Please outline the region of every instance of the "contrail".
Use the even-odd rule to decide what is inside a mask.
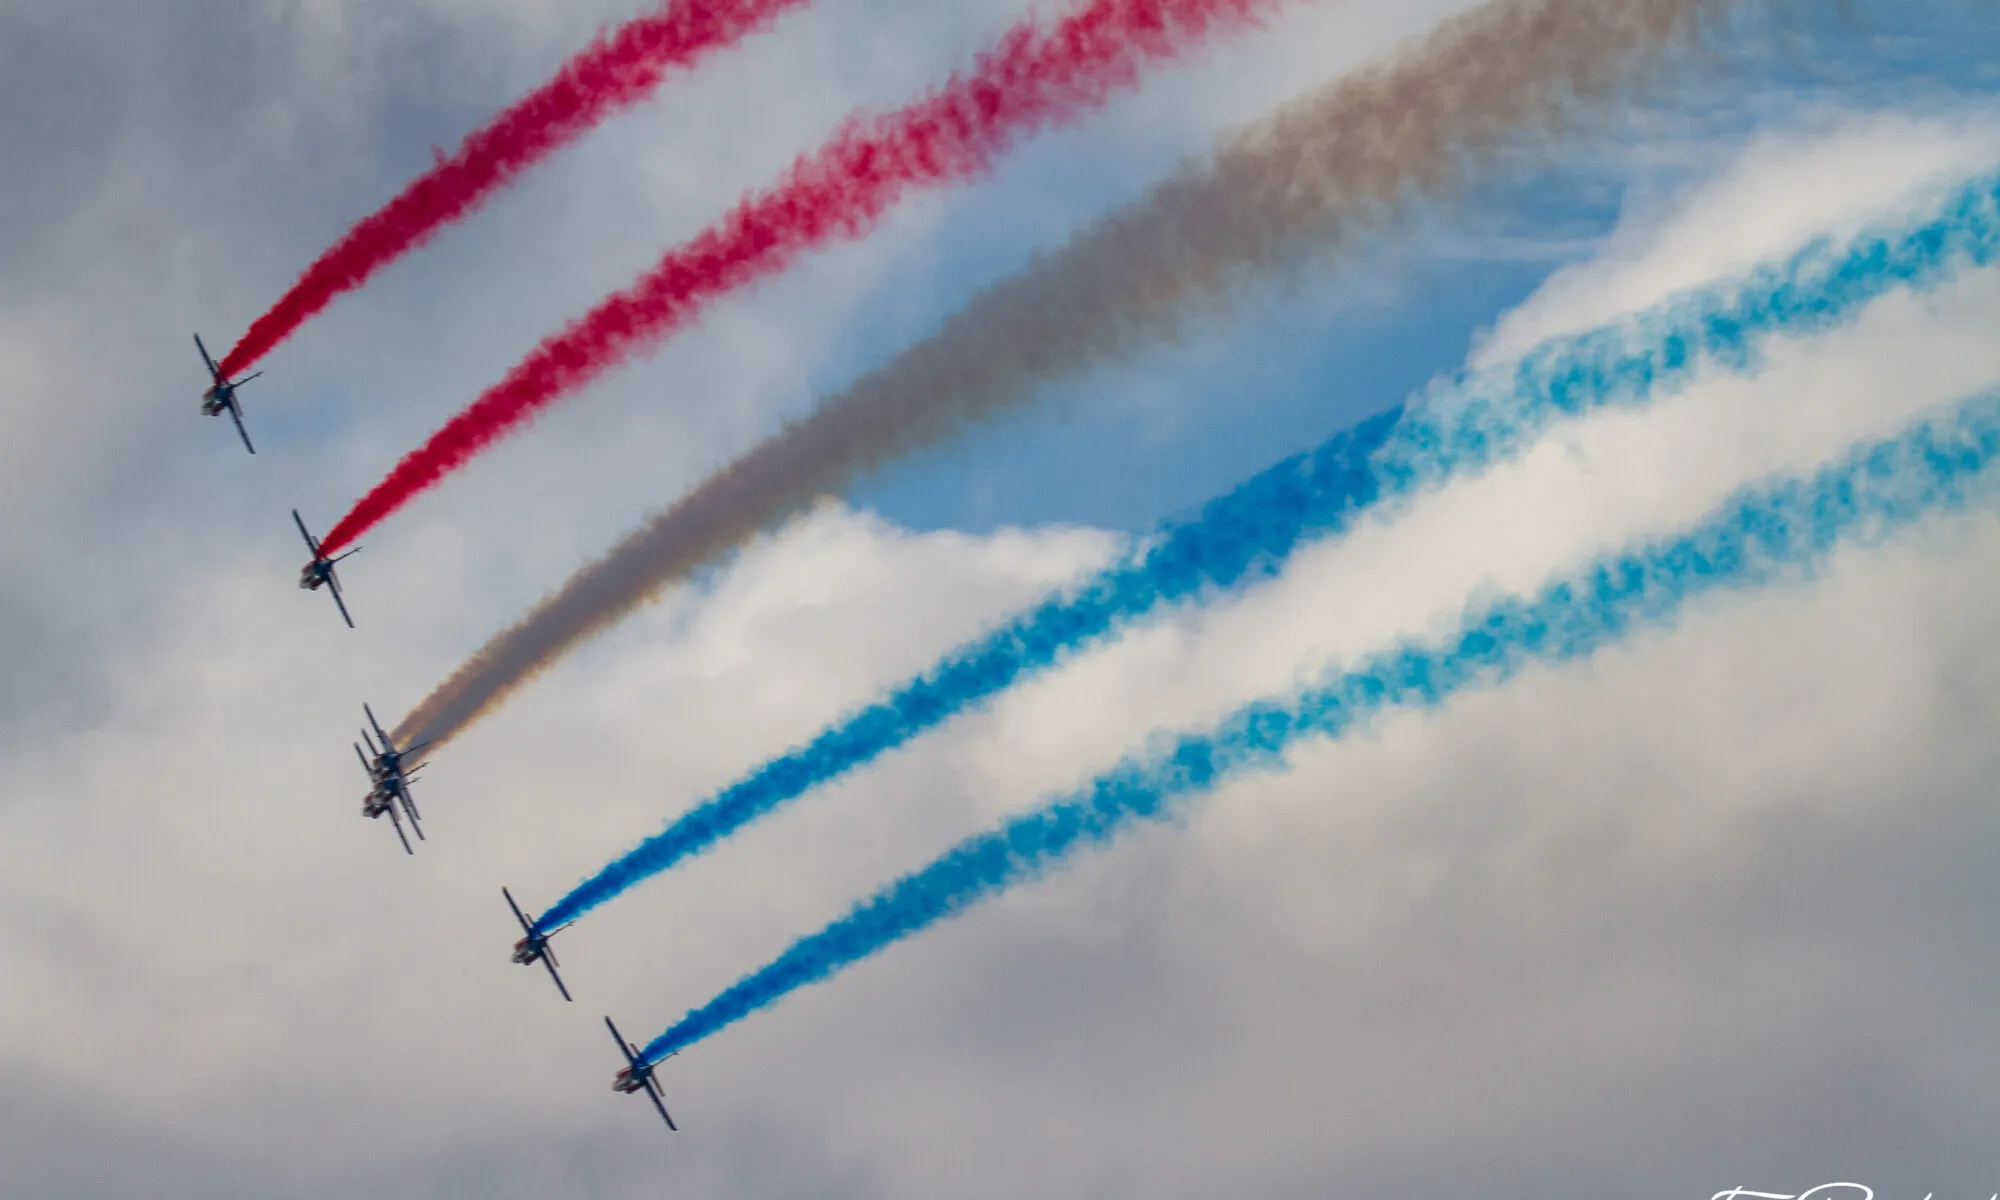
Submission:
[[[310,265],[295,284],[253,324],[221,364],[230,377],[250,367],[341,294],[359,288],[380,269],[429,240],[442,227],[461,218],[547,156],[576,139],[609,116],[648,97],[670,70],[681,68],[764,27],[805,0],[669,0],[656,11],[601,35],[559,69],[554,78],[511,105],[379,210],[362,220]]]
[[[2000,258],[2000,172],[1961,188],[1930,215],[1864,234],[1838,247],[1822,238],[1783,262],[1686,295],[1598,330],[1551,339],[1516,363],[1439,384],[1415,405],[1389,410],[1259,475],[1209,504],[1193,519],[1166,527],[1119,562],[947,655],[938,665],[700,804],[584,881],[542,915],[545,930],[570,922],[803,794],[924,732],[1162,606],[1278,573],[1301,545],[1341,534],[1364,516],[1390,509],[1447,478],[1475,473],[1529,445],[1553,423],[1603,407],[1641,404],[1713,363],[1747,372],[1772,337],[1823,334],[1892,289],[1935,287],[1963,267]]]
[[[401,734],[447,740],[565,653],[667,587],[882,462],[1028,399],[1037,384],[1169,335],[1191,309],[1224,303],[1233,284],[1252,272],[1276,269],[1316,247],[1345,242],[1374,226],[1397,204],[1462,184],[1474,160],[1530,130],[1552,136],[1581,103],[1603,100],[1644,61],[1693,31],[1712,0],[1498,0],[1449,22],[1390,63],[1356,72],[1235,137],[1208,160],[1190,163],[1139,202],[1097,223],[1060,250],[980,295],[935,333],[725,467],[572,578],[513,627],[494,637],[404,719]]]
[[[543,342],[509,373],[403,460],[330,531],[323,546],[331,554],[554,402],[686,323],[716,297],[782,270],[808,249],[838,238],[864,236],[895,201],[914,188],[978,177],[1023,134],[1068,123],[1103,104],[1114,91],[1136,86],[1142,66],[1176,57],[1219,29],[1246,25],[1278,0],[1090,0],[1058,22],[1027,16],[943,87],[886,116],[850,117],[825,146],[799,159],[775,187],[748,195],[722,220],[663,258],[652,271]]]
[[[2000,394],[1987,392],[1884,442],[1864,445],[1814,475],[1744,489],[1686,533],[1614,554],[1532,596],[1509,598],[1469,612],[1456,632],[1443,642],[1409,640],[1293,697],[1248,704],[1210,732],[1179,737],[1162,751],[1126,761],[1080,790],[964,842],[929,865],[897,881],[687,1015],[644,1048],[641,1059],[651,1064],[988,897],[1038,877],[1084,845],[1104,845],[1133,822],[1172,820],[1192,797],[1247,771],[1281,771],[1287,749],[1306,736],[1340,737],[1391,707],[1433,709],[1461,692],[1504,683],[1532,665],[1577,661],[1644,629],[1670,627],[1693,602],[1727,590],[1738,593],[1809,578],[1840,545],[1877,543],[1927,515],[2000,500],[1992,467],[2000,449]]]

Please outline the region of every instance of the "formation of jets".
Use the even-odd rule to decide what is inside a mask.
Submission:
[[[361,815],[374,820],[387,816],[406,854],[415,854],[409,834],[426,841],[411,786],[424,763],[416,759],[428,742],[399,748],[367,704],[362,705],[368,722],[353,748],[371,783],[362,801]],[[657,1077],[659,1062],[646,1062],[638,1046],[624,1039],[608,1015],[604,1020],[626,1065],[615,1074],[611,1089],[622,1094],[646,1094],[670,1130],[679,1131],[667,1109]],[[560,975],[551,940],[568,925],[543,931],[520,907],[506,888],[501,891],[524,935],[512,945],[512,962],[523,966],[543,965],[565,1001],[574,999]],[[295,508],[293,520],[312,557],[300,571],[298,587],[312,592],[327,587],[347,627],[354,628],[335,567],[361,547],[328,557]],[[245,427],[237,390],[263,372],[232,380],[225,376],[197,334],[194,341],[210,375],[211,385],[202,395],[201,413],[212,417],[228,412],[247,451],[257,453]]]
[[[194,341],[211,378],[211,385],[202,395],[200,411],[209,417],[229,413],[247,450],[254,455],[255,449],[247,433],[237,392],[240,387],[261,376],[261,371],[237,380],[227,378],[196,333]],[[348,628],[354,628],[354,623],[346,607],[334,565],[360,550],[359,546],[330,559],[322,551],[319,543],[307,529],[295,508],[292,513],[296,524],[311,553],[311,559],[301,572],[299,587],[311,591],[327,585]]]
[[[371,790],[363,799],[362,816],[372,819],[388,816],[407,854],[415,853],[401,825],[404,816],[419,840],[425,840],[420,823],[420,815],[410,791],[416,772],[425,764],[406,766],[404,761],[425,747],[426,743],[399,751],[368,706],[364,704],[364,711],[374,732],[372,739],[368,728],[361,731],[363,742],[367,743],[370,753],[365,755],[359,743],[353,747],[371,781]]]

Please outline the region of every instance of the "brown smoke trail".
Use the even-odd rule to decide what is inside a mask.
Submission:
[[[1229,139],[1208,159],[1190,162],[1142,199],[1075,236],[1066,246],[979,295],[939,330],[715,473],[489,642],[405,718],[398,739],[444,743],[577,645],[669,586],[881,463],[1026,399],[1038,384],[1171,334],[1191,309],[1218,306],[1246,274],[1280,267],[1298,255],[1374,227],[1400,204],[1446,194],[1469,178],[1474,164],[1527,134],[1555,135],[1581,105],[1603,101],[1659,53],[1691,38],[1721,0],[1493,0],[1446,23],[1386,63],[1356,71]]]

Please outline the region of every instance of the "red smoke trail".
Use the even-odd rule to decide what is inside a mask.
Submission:
[[[548,83],[515,103],[377,212],[361,221],[313,263],[272,309],[254,323],[220,366],[230,377],[248,368],[343,292],[358,288],[377,270],[428,239],[436,230],[460,217],[535,163],[596,125],[614,111],[645,99],[670,69],[687,66],[703,54],[739,40],[806,0],[669,0],[656,14],[631,20],[570,59]]]
[[[704,303],[729,290],[781,270],[802,251],[835,237],[861,237],[899,196],[912,187],[977,176],[1024,131],[1065,122],[1100,104],[1113,89],[1134,85],[1143,62],[1175,56],[1221,24],[1243,24],[1276,0],[1092,0],[1053,27],[1028,18],[935,93],[887,116],[850,119],[821,150],[800,158],[774,188],[747,196],[724,220],[668,254],[649,274],[543,342],[507,375],[403,460],[328,533],[324,550],[333,553],[554,401],[690,319]]]

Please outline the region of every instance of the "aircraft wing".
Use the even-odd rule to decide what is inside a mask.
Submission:
[[[605,1016],[605,1023],[621,1055],[627,1059],[629,1064],[635,1072],[641,1069],[635,1053],[629,1048],[629,1044],[622,1036],[609,1016]]]
[[[427,840],[421,828],[421,817],[414,803],[406,784],[399,778],[391,781],[394,799],[400,802],[404,814],[409,818],[412,830],[420,840]]]
[[[407,777],[398,775],[394,780],[394,787],[396,795],[414,824],[419,821],[421,817],[413,798]]]
[[[243,422],[240,406],[232,397],[229,406],[229,411],[238,433],[249,452],[254,455],[256,452]]]
[[[341,590],[336,577],[329,575],[329,590],[345,622],[350,629],[355,628],[355,624],[345,606]]]
[[[212,376],[215,380],[220,381],[222,377],[219,368],[207,351],[198,334],[195,334],[194,340],[200,353]]]
[[[400,818],[395,809],[392,807],[388,809],[388,814],[391,818],[392,824],[407,854],[414,855],[414,850],[403,830]]]
[[[525,933],[532,937],[535,933],[532,923],[528,919],[511,896],[511,892],[503,886],[503,895]]]
[[[646,1078],[646,1092],[649,1097],[670,1130],[679,1132],[665,1105],[656,1084],[650,1074]]]
[[[372,707],[364,702],[364,712],[373,728],[379,742],[384,749],[391,748],[392,744],[388,734],[384,731],[378,720],[372,712]]]
[[[557,971],[552,957],[545,946],[541,959],[544,965],[565,1001],[574,1001]]]
[[[295,508],[292,512],[296,524],[303,538],[308,545],[315,559],[320,558],[320,549],[317,541],[306,528],[298,512]]]

